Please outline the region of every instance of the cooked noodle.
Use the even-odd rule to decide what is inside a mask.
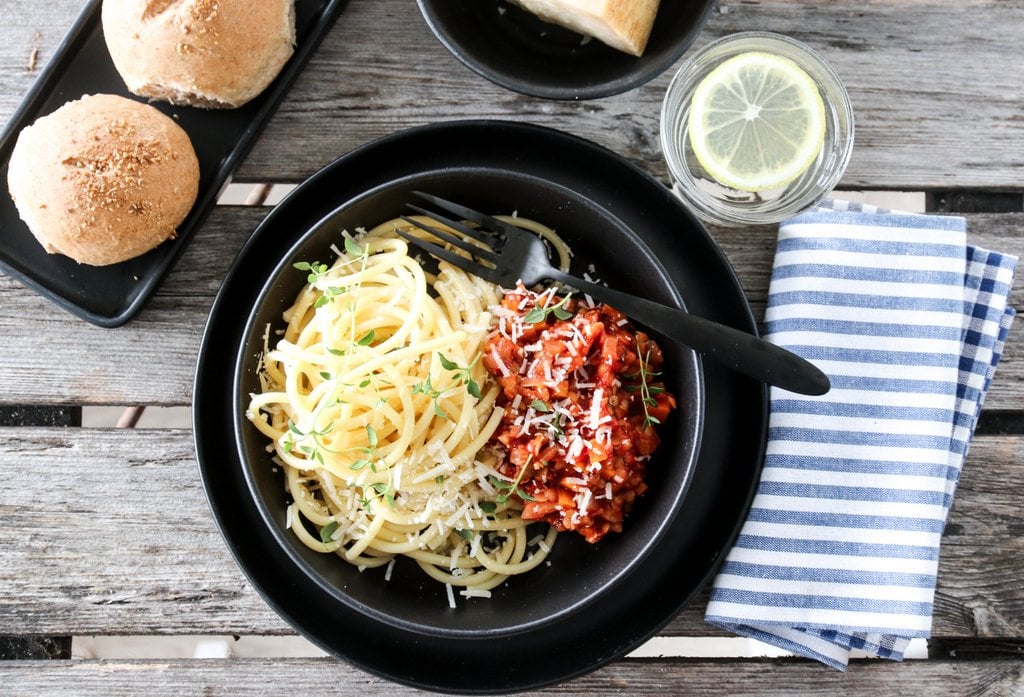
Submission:
[[[261,393],[252,395],[246,417],[271,440],[274,457],[283,467],[292,504],[288,508],[288,526],[310,549],[336,554],[360,568],[386,565],[398,555],[413,558],[428,575],[444,583],[467,588],[465,596],[497,586],[509,577],[542,564],[558,533],[534,534],[520,516],[521,505],[496,470],[487,444],[501,420],[502,410],[494,405],[499,390],[480,361],[491,318],[489,308],[501,302],[501,289],[441,261],[437,275],[429,275],[394,231],[397,227],[423,235],[404,221],[392,220],[373,229],[355,241],[347,237],[334,265],[305,264],[310,281],[284,315],[287,327],[272,349],[268,336],[260,372]],[[549,229],[524,219],[508,218],[551,239],[563,266],[568,266],[568,251]]]

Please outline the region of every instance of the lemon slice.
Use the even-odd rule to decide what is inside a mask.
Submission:
[[[691,146],[698,161],[710,177],[722,184],[739,190],[754,192],[784,187],[805,172],[816,159],[823,145],[826,129],[826,121],[823,100],[813,79],[793,61],[776,55],[762,52],[747,52],[734,57],[719,65],[699,83],[692,99],[688,125]]]

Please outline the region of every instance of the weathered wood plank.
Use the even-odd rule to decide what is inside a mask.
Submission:
[[[198,477],[189,432],[176,430],[1,429],[0,471],[5,474],[5,490],[0,503],[0,634],[283,634],[291,631],[251,588],[229,554],[211,516]],[[1024,498],[1024,435],[979,437],[972,447],[942,549],[934,629],[935,636],[1024,639],[1024,572],[1019,561],[1024,555],[1024,515],[1019,504]],[[705,636],[722,634],[703,623],[703,599],[682,614],[663,632],[667,635]]]
[[[183,405],[191,402],[193,376],[200,340],[214,296],[239,249],[268,208],[217,207],[159,291],[137,318],[119,329],[100,329],[76,319],[7,277],[0,275],[0,336],[4,336],[4,349],[0,354],[0,404],[122,404]],[[752,302],[756,316],[763,316],[775,239],[775,228],[714,229],[714,234],[734,266]],[[1020,410],[1024,400],[1024,323],[1017,321],[985,407],[991,410]],[[1020,255],[1024,253],[1024,214],[973,214],[968,216],[972,243]],[[1019,273],[1011,300],[1019,307],[1024,305],[1024,274]]]
[[[622,660],[573,681],[526,694],[571,695],[618,695],[627,690],[631,695],[719,695],[732,697],[855,694],[885,694],[928,695],[940,690],[943,694],[1009,696],[1024,692],[1024,664],[1014,658],[983,661],[921,660],[896,664],[884,661],[857,661],[845,674],[803,660]],[[0,663],[0,682],[17,695],[56,694],[74,697],[195,694],[261,697],[267,694],[323,694],[325,684],[336,697],[358,697],[377,692],[407,696],[428,694],[386,681],[329,658],[239,659],[217,660],[178,660],[158,661],[131,660],[20,661]]]
[[[5,351],[0,363],[11,371],[10,378],[0,386],[0,404],[111,404],[186,405],[191,402],[192,385],[201,337],[214,297],[240,247],[269,209],[252,207],[217,207],[175,268],[139,316],[121,328],[104,330],[81,321],[25,288],[12,278],[0,275],[0,335],[5,336]]]
[[[1014,49],[1024,23],[1024,4],[984,2],[984,12],[953,2],[875,2],[867,12],[862,3],[847,1],[814,5],[770,0],[761,2],[723,2],[697,43],[698,47],[719,36],[743,30],[769,30],[791,35],[821,51],[847,83],[857,118],[856,148],[843,185],[916,189],[942,186],[1021,187],[1020,164],[1005,149],[1024,142],[1024,124],[1019,120],[1020,84],[1014,76],[1024,74],[1024,55]],[[365,42],[362,37],[376,33],[382,22],[402,16],[405,8],[389,14],[386,3],[353,3],[238,176],[259,179],[270,172],[282,174],[281,161],[302,147],[321,153],[340,154],[365,141],[404,128],[437,120],[439,116],[512,118],[563,128],[613,148],[666,179],[658,137],[661,100],[673,70],[630,94],[583,103],[554,103],[514,95],[479,78],[438,48],[433,36],[421,22],[388,22],[389,42]],[[295,167],[294,176],[301,179],[310,170]],[[962,118],[966,103],[971,105],[971,119]],[[326,120],[338,120],[337,128],[322,127]],[[325,84],[340,85],[332,90],[322,89]]]
[[[811,5],[789,0],[723,1],[695,45],[741,30],[766,30],[789,34],[817,48],[835,67],[849,88],[857,119],[856,147],[844,184],[849,187],[922,189],[963,187],[1022,189],[1020,153],[1024,148],[1024,121],[1020,117],[1024,55],[1018,48],[1024,21],[1024,3],[1013,1],[881,0],[868,4],[847,0]],[[437,120],[481,117],[523,120],[565,129],[611,147],[664,178],[666,174],[658,141],[660,102],[673,71],[626,95],[584,102],[555,102],[521,96],[493,85],[461,65],[439,44],[408,0],[352,1],[238,173],[241,180],[300,180],[333,158],[379,136]],[[37,67],[45,63],[83,4],[81,0],[30,1],[7,0],[0,35],[0,124],[7,121],[38,71],[26,69],[38,48]]]

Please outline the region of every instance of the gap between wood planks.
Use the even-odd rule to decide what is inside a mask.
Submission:
[[[155,636],[107,636],[103,637],[76,637],[72,640],[71,659],[149,659],[255,657],[278,658],[307,657],[322,657],[328,654],[300,636],[183,636],[177,637]],[[679,637],[655,637],[628,654],[627,658],[770,658],[792,656],[793,654],[755,640],[739,637],[702,638]],[[905,655],[906,659],[928,659],[927,639],[914,639]],[[854,652],[851,656],[855,660],[866,658],[864,652]]]

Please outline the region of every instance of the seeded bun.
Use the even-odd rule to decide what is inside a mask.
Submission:
[[[103,0],[102,23],[107,46],[116,68],[132,93],[152,99],[207,108],[231,108],[243,105],[261,93],[278,74],[293,52],[295,41],[295,0]]]
[[[48,253],[61,253],[81,263],[98,266],[113,264],[140,255],[172,237],[192,207],[198,193],[199,165],[189,137],[174,121],[151,106],[118,96],[101,94],[80,98],[39,119],[20,133],[11,157],[8,175],[9,191],[23,220]]]

